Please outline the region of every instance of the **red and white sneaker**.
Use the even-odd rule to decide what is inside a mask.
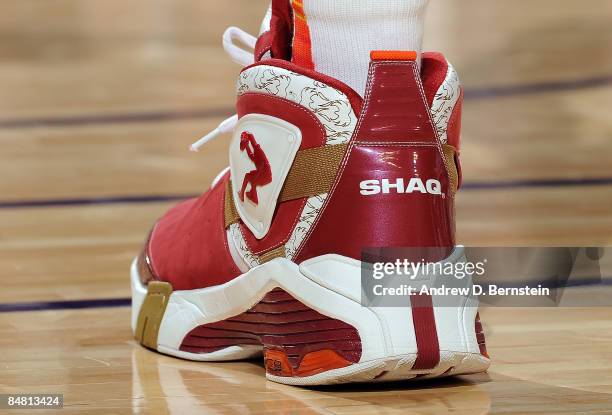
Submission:
[[[461,182],[458,155],[462,93],[455,69],[438,53],[425,53],[419,73],[413,52],[373,52],[366,93],[363,98],[341,82],[324,75],[269,56],[284,57],[265,36],[258,43],[257,62],[243,70],[238,79],[237,122],[230,147],[230,167],[219,175],[204,196],[178,204],[156,223],[143,251],[132,265],[132,326],[139,343],[165,354],[197,361],[224,361],[256,357],[263,353],[268,379],[285,384],[304,385],[393,380],[484,372],[489,365],[475,300],[440,306],[435,296],[407,296],[405,307],[369,307],[361,305],[361,253],[367,247],[437,247],[442,254],[435,260],[463,261],[462,248],[454,245],[454,196]]]

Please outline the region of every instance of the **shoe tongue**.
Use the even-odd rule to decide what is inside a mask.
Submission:
[[[290,0],[272,0],[272,16],[270,22],[270,32],[272,37],[271,50],[271,54],[273,58],[287,60],[291,60],[291,47],[293,28],[292,10]]]

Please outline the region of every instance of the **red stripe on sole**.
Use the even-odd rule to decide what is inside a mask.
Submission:
[[[417,345],[417,358],[413,366],[413,370],[426,370],[435,368],[438,364],[440,360],[440,352],[432,300],[431,296],[427,295],[411,295],[413,321]]]
[[[477,313],[475,325],[476,337],[479,348],[481,355],[487,358],[491,358],[490,357],[487,350],[485,336],[479,313]]]

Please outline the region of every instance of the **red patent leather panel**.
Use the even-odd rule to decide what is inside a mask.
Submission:
[[[449,187],[449,178],[440,145],[429,115],[429,106],[422,92],[422,86],[413,61],[389,62],[372,62],[364,106],[359,128],[355,135],[343,168],[318,220],[296,258],[297,263],[316,256],[334,253],[359,259],[363,248],[380,247],[443,247],[441,257],[448,255],[454,247],[454,206]],[[398,179],[403,179],[406,185],[411,179],[436,180],[441,184],[441,195],[417,191],[411,193],[399,192],[392,188],[389,192],[367,195],[362,194],[361,183],[370,180],[381,184],[384,178],[395,184]],[[427,258],[434,261],[442,258]]]
[[[296,260],[300,262],[316,256],[334,253],[360,259],[362,248],[373,247],[454,247],[453,205],[448,193],[449,183],[445,165],[436,146],[368,145],[357,144],[352,150],[345,169],[318,222]],[[442,184],[442,195],[423,194],[419,192],[407,194],[391,192],[387,194],[363,196],[360,191],[360,183],[365,180],[377,180],[388,179],[392,182],[401,177],[406,184],[411,178],[436,179]]]
[[[366,91],[365,102],[356,139],[360,141],[385,142],[406,142],[437,143],[437,137],[430,116],[430,107],[426,100],[415,61],[373,61],[370,66],[370,71]]]
[[[286,99],[261,93],[248,92],[239,96],[237,102],[237,111],[239,118],[252,113],[269,115],[279,118],[294,125],[300,129],[302,133],[302,142],[299,150],[321,146],[325,144],[326,140],[326,132],[324,127],[318,119],[311,111],[304,107]]]
[[[226,175],[218,185],[199,198],[186,201],[171,209],[156,225],[151,236],[149,250],[152,268],[157,276],[162,280],[170,283],[174,290],[187,290],[207,287],[222,284],[229,281],[241,273],[235,265],[228,249],[223,213],[225,192],[225,184],[230,176]]]

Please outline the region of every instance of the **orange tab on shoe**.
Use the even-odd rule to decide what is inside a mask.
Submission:
[[[370,51],[370,57],[372,61],[390,60],[397,61],[417,61],[417,51]]]

